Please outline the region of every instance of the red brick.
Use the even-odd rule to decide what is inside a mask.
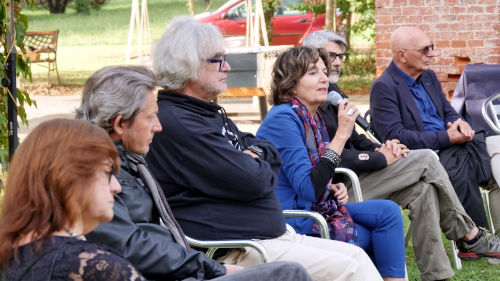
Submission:
[[[484,40],[468,40],[467,42],[467,46],[470,47],[480,47],[484,46]]]
[[[459,40],[470,40],[474,39],[474,35],[473,32],[458,32],[458,34],[457,35]],[[464,29],[460,28],[457,26],[456,30],[462,30]]]
[[[443,4],[446,6],[454,6],[458,5],[458,0],[445,0]]]
[[[393,0],[392,3],[393,6],[408,6],[408,2],[410,1],[407,0]]]
[[[452,64],[453,62],[453,58],[445,57],[438,57],[437,60],[437,64],[443,64],[441,65]]]
[[[475,47],[474,52],[476,56],[489,55],[490,53],[490,52],[489,48],[476,48]]]
[[[458,15],[457,18],[458,21],[467,22],[472,22],[474,17],[473,16],[473,15],[466,14],[464,15]]]
[[[471,63],[474,64],[480,64],[484,63],[484,57],[482,56],[475,56],[471,57]]]
[[[390,49],[390,42],[388,41],[380,41],[376,42],[376,49],[379,50],[386,49]]]
[[[490,22],[498,22],[499,18],[499,16],[498,15],[490,14],[477,14],[475,15],[474,16],[474,21],[485,22],[485,23]]]
[[[376,9],[376,15],[401,15],[401,8],[389,8],[383,7],[385,8],[380,8]]]
[[[455,57],[453,60],[453,64],[457,65],[461,66],[459,65],[464,65],[469,64],[471,60],[470,59],[469,57]]]
[[[376,33],[376,41],[389,41],[391,36],[391,34],[389,33]]]
[[[439,22],[439,17],[436,15],[424,15],[423,17],[423,21],[427,23],[432,23]]]
[[[376,19],[376,23],[379,24],[391,24],[392,22],[392,17],[388,15],[384,15],[382,16],[377,16]]]
[[[440,15],[440,21],[443,22],[453,22],[457,21],[457,15],[451,14],[444,14]]]
[[[468,7],[467,8],[467,13],[471,14],[474,13],[483,13],[484,11],[484,7],[482,6],[470,6]]]
[[[391,5],[391,0],[376,0],[375,3],[376,8],[390,7]]]
[[[491,30],[489,31],[475,31],[474,34],[474,38],[477,39],[488,39],[495,38],[495,31]]]
[[[440,34],[440,39],[449,40],[453,40],[457,39],[457,32],[448,31],[448,32],[445,31]]]
[[[486,6],[485,8],[485,12],[488,13],[495,13],[499,10],[497,10],[497,6]]]
[[[422,13],[421,9],[414,7],[403,7],[402,10],[402,14],[405,15],[422,15]]]
[[[410,0],[409,2],[409,6],[417,7],[421,7],[425,5],[424,2],[424,0]]]
[[[466,47],[466,41],[462,40],[454,40],[451,42],[451,46],[454,48],[462,48]]]
[[[457,48],[457,56],[466,57],[470,57],[474,55],[474,50],[469,48]]]
[[[406,22],[416,25],[420,23],[422,23],[422,17],[420,16],[410,16],[409,18],[408,16],[408,21]]]
[[[386,67],[377,67],[376,72],[376,76],[377,78],[384,72]]]
[[[452,6],[454,7],[450,7],[450,13],[459,14],[461,14],[466,12],[466,8],[465,7],[457,6]]]
[[[500,63],[500,56],[490,56],[486,59],[486,63],[491,64],[496,64]]]
[[[427,0],[425,1],[427,6],[438,6],[443,5],[443,1],[441,0]]]
[[[437,76],[438,80],[442,81],[446,81],[448,75],[443,73],[439,73],[441,74],[437,74]]]
[[[400,24],[405,25],[407,22],[407,18],[409,17],[403,16],[393,16],[392,19],[394,24]]]
[[[477,1],[477,4],[484,5],[490,5],[498,3],[498,1],[496,0],[481,0]]]
[[[451,23],[443,22],[443,21],[436,24],[436,29],[442,32],[452,29],[449,27],[453,25]]]
[[[437,48],[441,48],[450,47],[450,41],[446,40],[436,40],[438,41],[434,41],[435,47]]]

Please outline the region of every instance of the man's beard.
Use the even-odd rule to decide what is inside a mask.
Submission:
[[[334,84],[338,82],[340,74],[341,68],[340,66],[332,66],[331,69],[332,69],[332,73],[329,78],[329,82]]]

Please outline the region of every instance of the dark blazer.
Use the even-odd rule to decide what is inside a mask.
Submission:
[[[431,133],[424,132],[423,123],[417,107],[414,101],[413,96],[404,78],[398,70],[393,61],[379,78],[373,83],[370,93],[370,103],[371,121],[372,127],[378,137],[383,141],[390,139],[398,139],[411,149],[429,148],[435,150],[441,149],[450,146],[450,141],[448,136],[446,130],[438,131]],[[445,123],[452,122],[452,123],[460,117],[447,100],[445,96],[442,92],[441,85],[435,73],[431,70],[427,70],[421,74],[420,78],[423,86],[436,107],[438,113]]]

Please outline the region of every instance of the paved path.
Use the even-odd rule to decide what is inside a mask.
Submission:
[[[29,123],[29,127],[21,126],[18,132],[22,141],[31,129],[35,127],[43,121],[55,118],[74,118],[75,110],[79,105],[81,101],[81,95],[61,96],[47,96],[35,95],[31,97],[37,102],[37,108],[31,107],[26,108]],[[247,98],[235,99],[228,98],[221,99],[219,103],[225,108],[229,115],[236,123],[241,131],[247,131],[255,134],[260,124],[258,121],[259,116],[258,109],[259,111],[258,103],[251,98]],[[352,95],[350,100],[357,105],[361,112],[364,112],[368,109],[369,95]]]

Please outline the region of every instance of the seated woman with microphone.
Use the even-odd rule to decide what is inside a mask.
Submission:
[[[388,200],[377,200],[348,204],[347,189],[343,183],[332,183],[335,169],[341,161],[340,156],[345,143],[351,134],[356,119],[359,115],[357,108],[347,100],[339,101],[339,127],[333,139],[329,139],[323,119],[317,110],[319,106],[327,101],[328,79],[330,64],[327,53],[322,49],[315,49],[307,47],[297,47],[282,53],[277,59],[274,66],[271,89],[271,103],[274,104],[258,130],[257,136],[273,143],[279,151],[283,162],[279,176],[279,181],[276,191],[283,209],[301,209],[318,211],[327,218],[331,236],[339,240],[359,245],[369,254],[384,280],[404,280],[405,272],[405,255],[402,217],[398,205]],[[311,219],[294,218],[286,220],[299,233],[318,236],[318,229]]]

